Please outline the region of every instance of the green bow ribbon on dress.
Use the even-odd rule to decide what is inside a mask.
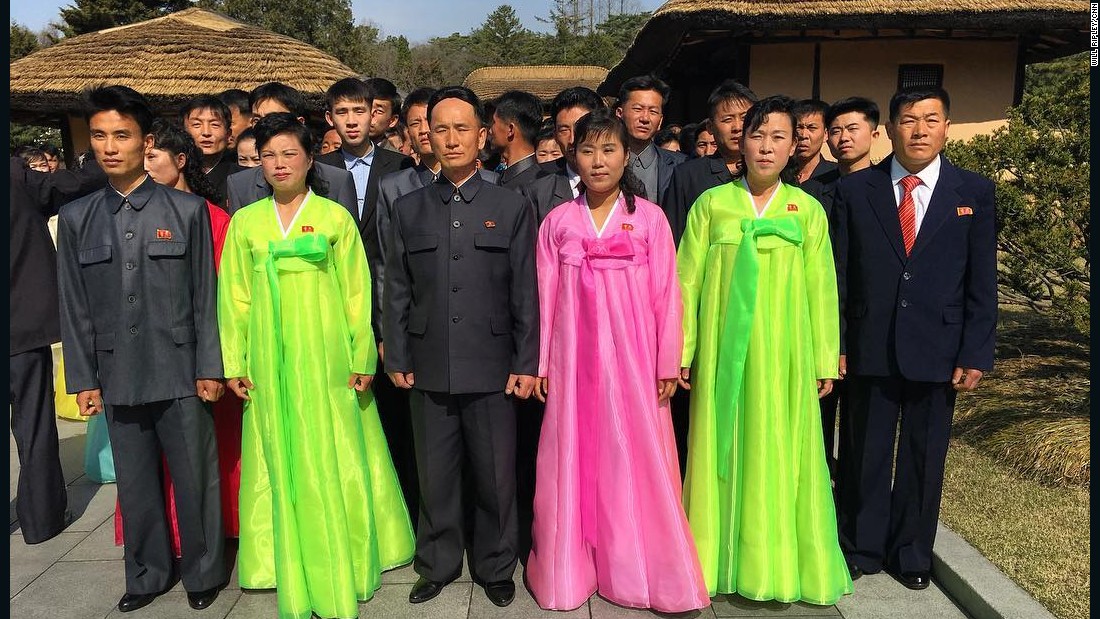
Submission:
[[[274,318],[273,333],[275,348],[280,368],[286,368],[282,321],[281,296],[278,275],[278,261],[283,261],[295,271],[302,270],[302,266],[315,269],[329,257],[330,246],[326,236],[314,233],[277,241],[270,241],[268,245],[268,258],[264,266],[269,286]],[[290,456],[290,461],[294,462],[290,429],[291,404],[284,372],[280,370],[276,392],[276,413],[274,420],[280,427],[277,433],[282,435],[285,450]],[[292,503],[296,503],[296,496],[294,480],[294,467],[290,466],[288,470],[289,493]],[[298,265],[291,266],[296,261]]]
[[[742,237],[737,252],[729,287],[729,293],[719,345],[715,384],[715,400],[719,475],[724,480],[728,480],[730,465],[730,453],[733,442],[733,420],[744,382],[744,374],[756,303],[759,268],[757,239],[762,236],[776,236],[796,246],[801,246],[803,239],[802,229],[796,217],[782,217],[775,219],[744,219],[741,223]]]

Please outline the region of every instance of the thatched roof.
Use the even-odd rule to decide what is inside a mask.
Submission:
[[[336,80],[355,75],[354,71],[331,56],[298,40],[231,19],[218,13],[192,8],[151,20],[68,38],[10,64],[10,106],[13,112],[57,114],[78,109],[80,93],[86,88],[103,84],[122,84],[144,93],[157,108],[165,109],[199,94],[215,94],[230,88],[250,89],[267,81],[283,82],[314,98]]]
[[[463,85],[471,89],[483,100],[493,99],[510,90],[520,90],[529,92],[544,100],[549,100],[562,90],[576,86],[583,86],[594,89],[607,77],[608,69],[595,66],[496,66],[479,68],[471,72],[464,81]]]
[[[1079,0],[670,0],[656,11],[639,33],[622,61],[611,69],[599,92],[613,95],[619,84],[634,75],[657,72],[673,60],[681,47],[704,39],[744,37],[765,37],[777,33],[819,40],[840,35],[841,30],[865,30],[876,36],[913,36],[918,32],[927,36],[1019,36],[1025,45],[1025,57],[1028,62],[1048,59],[1087,49],[1089,4]]]

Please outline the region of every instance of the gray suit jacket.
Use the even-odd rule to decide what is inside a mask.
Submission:
[[[529,184],[521,188],[521,193],[530,200],[534,207],[538,222],[540,225],[552,209],[559,205],[574,199],[573,193],[568,174],[563,166],[560,171],[537,178]]]
[[[223,373],[216,313],[216,286],[210,218],[204,198],[163,186],[148,178],[124,200],[111,186],[68,204],[60,210],[58,229],[58,264],[62,342],[65,350],[67,390],[71,393],[101,388],[104,402],[113,405],[136,405],[197,395],[194,382],[201,378],[222,378]]]
[[[230,175],[227,180],[227,204],[226,209],[231,215],[241,208],[272,195],[272,188],[264,178],[261,166],[244,170]],[[357,197],[353,177],[346,169],[338,168],[315,161],[313,165],[314,173],[328,185],[328,198],[344,206],[358,223],[359,222]]]
[[[414,372],[416,389],[453,394],[498,392],[504,389],[509,374],[534,375],[538,368],[539,320],[535,257],[536,227],[529,202],[521,194],[487,183],[476,174],[456,190],[445,177],[398,199],[392,211],[392,235],[387,258],[384,324],[385,364],[386,372]]]

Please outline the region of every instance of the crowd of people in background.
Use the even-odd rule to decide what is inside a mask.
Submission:
[[[864,574],[886,570],[911,590],[927,588],[955,393],[972,389],[992,366],[997,303],[993,184],[944,159],[951,99],[940,87],[899,89],[882,118],[877,102],[856,96],[830,103],[759,94],[731,79],[714,87],[702,122],[664,126],[669,87],[653,75],[626,79],[613,103],[584,87],[567,88],[548,102],[518,90],[484,103],[466,87],[420,88],[402,96],[389,80],[346,78],[327,89],[322,120],[295,88],[277,82],[193,98],[173,114],[157,117],[146,98],[125,86],[104,86],[85,93],[92,156],[69,171],[54,146],[21,147],[12,155],[12,425],[21,461],[17,512],[25,541],[42,543],[69,523],[54,424],[50,344],[62,341],[65,386],[82,416],[104,415],[108,432],[87,447],[112,464],[118,486],[117,539],[125,548],[126,593],[117,606],[124,613],[146,606],[181,579],[193,609],[208,609],[226,583],[225,539],[238,537],[237,570],[243,589],[277,589],[279,617],[356,617],[388,570],[411,562],[419,576],[408,601],[426,603],[468,568],[491,602],[505,607],[515,598],[515,566],[524,562],[524,582],[543,609],[574,610],[596,593],[619,605],[675,613],[704,608],[716,594],[831,606]],[[883,121],[894,153],[876,163],[870,151]],[[57,214],[56,256],[45,225]]]

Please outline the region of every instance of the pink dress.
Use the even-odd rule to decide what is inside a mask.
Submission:
[[[678,377],[682,343],[681,304],[672,234],[661,208],[639,197],[632,215],[621,197],[599,233],[583,196],[553,209],[540,228],[537,253],[541,322],[540,376],[548,377],[548,395],[538,452],[532,548],[526,570],[527,581],[538,604],[545,609],[567,610],[579,607],[595,592],[618,605],[678,613],[705,607],[710,604],[696,550],[682,506],[677,455],[667,403],[658,405],[657,380]]]

